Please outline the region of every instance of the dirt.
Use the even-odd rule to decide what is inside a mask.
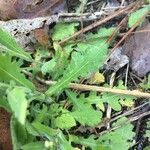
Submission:
[[[11,117],[10,113],[9,113],[2,108],[0,108],[0,150],[12,150],[11,134],[10,131],[10,119]]]

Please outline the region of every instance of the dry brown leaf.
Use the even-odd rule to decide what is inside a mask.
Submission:
[[[47,28],[37,28],[39,29],[35,29],[34,32],[33,30],[35,38],[38,42],[39,44],[44,45],[46,45],[44,46],[48,45],[49,41],[49,37],[48,32],[46,29]]]
[[[135,32],[135,34],[126,39],[125,43],[124,43],[123,47],[115,49],[115,50],[110,56],[107,62],[106,63],[106,69],[110,69],[116,71],[117,71],[124,66],[129,62],[130,62],[130,66],[133,72],[135,72],[138,76],[143,77],[148,73],[150,72],[150,41],[149,43],[150,36],[150,32]],[[150,23],[146,23],[144,24],[136,30],[138,31],[141,30],[149,31],[150,29]]]
[[[124,51],[125,54],[129,56],[131,65],[131,69],[139,76],[141,77],[145,76],[149,71],[150,73],[150,41],[149,43],[150,36],[150,32],[137,32],[125,41],[125,43],[123,47]],[[141,27],[136,30],[150,30],[150,23],[146,24]]]
[[[65,7],[65,0],[17,0],[16,4],[15,4],[17,7],[17,11],[19,12],[17,18],[33,18],[37,17],[50,16],[50,15],[64,11]]]
[[[17,12],[14,4],[16,0],[0,0],[0,19],[4,20],[8,20],[12,19],[17,18]]]
[[[16,18],[18,19],[25,18],[33,18],[37,17],[50,16],[50,15],[64,11],[65,11],[65,0],[0,0],[0,19],[4,20],[8,20]]]

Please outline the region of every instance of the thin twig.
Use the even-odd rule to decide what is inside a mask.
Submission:
[[[131,34],[135,34],[139,33],[150,32],[150,30],[146,30],[142,29],[142,30],[135,31],[130,33]],[[127,33],[120,33],[119,36],[123,36]]]
[[[141,92],[137,90],[132,90],[134,91],[127,90],[115,89],[104,87],[99,86],[87,85],[74,83],[70,83],[68,87],[74,89],[85,91],[89,91],[104,92],[108,92],[116,94],[127,95],[136,96],[134,97],[139,97],[150,98],[150,93],[147,93]],[[39,78],[41,77],[36,77],[37,80],[42,83],[48,85],[53,85],[57,83],[56,81],[50,81],[52,80],[47,81],[43,79]]]
[[[146,111],[148,112],[145,112],[139,115],[129,118],[129,121],[132,122],[144,117],[148,115],[150,115],[150,111]]]
[[[131,33],[137,26],[141,21],[147,14],[146,12],[144,15],[145,16],[143,16],[137,20],[135,24],[131,27],[129,31],[125,33],[125,34],[120,40],[113,48],[111,51],[112,52],[118,47],[119,47],[122,42],[128,37],[128,35],[132,34]]]
[[[125,78],[125,86],[127,86],[128,77],[129,71],[129,62],[127,65]]]
[[[126,125],[127,125],[127,124],[142,118],[148,115],[150,115],[150,111],[146,112],[145,112],[137,116],[129,118],[129,119],[119,125],[116,126],[108,130],[106,130],[100,133],[100,135],[107,134],[105,133],[110,132],[118,129]]]
[[[142,108],[150,103],[148,102],[147,102],[143,104],[128,111],[127,111],[124,113],[113,118],[109,121],[110,123],[115,121],[122,117],[129,116],[129,115],[134,113],[136,111],[140,111],[138,109]]]
[[[109,85],[110,83],[110,88],[113,88],[114,84],[114,81],[116,76],[116,72],[113,72],[111,75],[111,77],[109,83],[110,81]],[[110,121],[111,117],[112,109],[110,105],[108,103],[108,106],[106,112],[106,119],[107,117]],[[107,125],[107,129],[110,129],[110,124],[108,121]]]
[[[81,34],[86,32],[94,28],[99,26],[108,21],[124,13],[130,9],[136,4],[134,3],[132,3],[132,4],[125,8],[117,11],[113,14],[110,15],[103,19],[96,22],[92,24],[77,32],[71,36],[67,38],[62,41],[59,42],[60,45],[63,45],[68,41],[77,37]]]

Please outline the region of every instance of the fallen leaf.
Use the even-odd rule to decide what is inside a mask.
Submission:
[[[7,20],[17,18],[17,12],[14,4],[16,0],[0,0],[0,19],[3,20]]]
[[[49,16],[53,14],[65,11],[65,0],[4,0],[0,0],[0,19],[5,20],[15,19],[15,18],[19,19],[26,18],[33,18],[38,17]]]
[[[90,83],[93,84],[99,84],[105,82],[105,78],[103,74],[98,72],[97,72],[93,74],[90,79]]]
[[[124,52],[128,57],[129,55],[131,69],[139,76],[141,77],[145,76],[148,72],[150,72],[150,41],[149,43],[150,36],[150,32],[137,32],[125,41],[125,43],[123,47]],[[150,23],[147,24],[137,29],[137,31],[140,30],[146,30],[146,31],[150,30]]]
[[[33,30],[35,38],[38,42],[39,44],[44,45],[48,45],[49,41],[48,29],[47,31],[46,28],[37,28],[39,29],[35,29],[34,32]]]
[[[33,18],[37,17],[50,16],[50,15],[64,11],[65,11],[65,0],[17,0],[16,4],[17,10],[19,13],[18,12],[18,17],[16,18]]]
[[[109,70],[112,70],[117,71],[124,66],[129,63],[129,59],[127,55],[123,54],[123,48],[121,47],[119,47],[115,49],[108,58],[106,62],[105,63],[105,68]]]
[[[116,71],[117,71],[124,66],[129,62],[130,62],[130,66],[132,71],[138,75],[139,77],[143,77],[148,73],[150,72],[150,41],[149,43],[150,36],[150,32],[144,32],[150,30],[150,23],[146,23],[144,24],[135,31],[144,30],[146,31],[141,32],[137,32],[133,35],[126,39],[124,44],[123,47],[119,48],[119,47],[113,52],[112,53],[108,59],[105,65],[106,69],[110,69]]]

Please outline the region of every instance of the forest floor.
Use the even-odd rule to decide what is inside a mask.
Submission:
[[[150,74],[149,76],[150,68],[150,17],[150,0],[65,0],[0,0],[0,106],[0,150],[104,150],[150,150]]]

